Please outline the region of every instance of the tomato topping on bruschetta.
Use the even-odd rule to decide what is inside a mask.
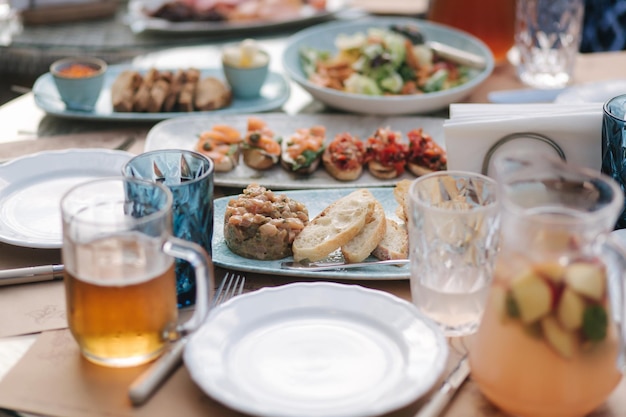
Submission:
[[[248,120],[246,133],[243,146],[243,157],[244,163],[252,168],[260,170],[268,169],[278,163],[281,152],[280,139],[276,137],[274,133],[267,125],[264,121],[256,117],[249,117]]]
[[[367,139],[365,146],[366,150],[365,160],[371,174],[379,178],[388,179],[395,178],[402,174],[405,169],[406,157],[408,149],[407,144],[402,142],[402,135],[400,132],[392,131],[389,127],[377,129],[373,135]]]
[[[361,175],[363,167],[365,152],[365,148],[364,143],[355,136],[345,132],[336,135],[334,139],[326,148],[322,156],[322,161],[324,166],[329,173],[338,180],[347,181],[356,179]]]
[[[236,167],[238,163],[242,140],[240,133],[234,128],[227,125],[219,124],[214,126],[209,130],[201,133],[195,147],[195,150],[209,157],[214,163],[215,167],[215,171],[220,172],[230,171]]]
[[[430,135],[423,132],[423,129],[420,128],[409,131],[407,135],[409,143],[407,158],[407,166],[412,173],[418,176],[427,174],[434,171],[445,170],[447,167],[447,158],[446,151],[437,144]]]
[[[296,130],[296,132],[284,140],[282,142],[281,162],[285,169],[298,174],[310,174],[318,167],[324,148],[324,143],[326,132],[325,126],[314,126],[310,128],[303,128]]]

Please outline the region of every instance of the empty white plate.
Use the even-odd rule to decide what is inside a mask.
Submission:
[[[187,344],[184,360],[193,380],[210,396],[236,410],[253,415],[272,417],[355,417],[377,416],[410,404],[429,390],[443,371],[448,353],[445,337],[435,323],[425,317],[410,303],[388,293],[355,285],[321,282],[292,284],[263,289],[234,298],[213,310],[205,323]]]
[[[62,243],[60,205],[61,198],[65,192],[75,185],[91,179],[109,176],[120,176],[122,167],[133,155],[124,151],[97,149],[71,149],[62,151],[46,151],[15,159],[10,162],[0,165],[0,241],[18,246],[37,248],[60,248]]]

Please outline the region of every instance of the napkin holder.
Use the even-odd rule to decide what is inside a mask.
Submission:
[[[497,140],[488,150],[483,158],[481,172],[484,176],[489,174],[490,165],[495,155],[501,147],[515,140],[527,140],[525,139],[535,140],[547,145],[552,148],[557,156],[564,161],[568,160],[565,153],[559,144],[552,139],[544,135],[531,132],[519,132],[517,133],[512,133]]]
[[[601,160],[602,103],[578,105],[547,104],[511,105],[487,104],[454,104],[450,106],[450,118],[444,122],[444,131],[448,160],[448,169],[472,171],[491,175],[490,168],[493,159],[502,152],[538,151],[547,152],[578,165],[600,170]]]

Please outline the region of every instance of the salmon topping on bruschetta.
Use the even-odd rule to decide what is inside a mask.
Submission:
[[[265,122],[258,118],[254,117],[250,117],[248,120],[247,131],[245,139],[244,147],[255,148],[261,149],[269,154],[279,156],[281,151],[280,144],[273,131],[269,128]]]
[[[264,121],[256,117],[250,117],[248,120],[246,133],[243,146],[243,151],[244,163],[252,168],[261,170],[270,168],[279,162],[281,151],[280,140]]]
[[[212,126],[211,130],[202,132],[199,136],[199,139],[196,144],[195,150],[209,157],[214,162],[216,171],[228,171],[234,168],[238,163],[240,148],[242,141],[240,133],[233,127],[221,124]]]
[[[284,166],[292,171],[302,173],[310,173],[318,166],[321,156],[324,150],[324,142],[326,131],[325,126],[314,126],[310,128],[303,128],[299,129],[287,139],[283,141],[282,148],[282,160]]]

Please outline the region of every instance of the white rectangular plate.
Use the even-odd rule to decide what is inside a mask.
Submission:
[[[339,114],[303,115],[291,115],[280,113],[267,113],[255,116],[265,121],[277,135],[285,137],[300,128],[306,128],[321,124],[326,127],[326,144],[332,141],[337,133],[349,132],[364,141],[380,127],[389,127],[406,135],[409,130],[423,128],[425,133],[430,134],[436,142],[445,147],[443,131],[444,118],[420,117],[387,117],[344,115]],[[340,181],[331,176],[321,165],[314,173],[308,176],[299,176],[287,171],[279,165],[264,171],[248,168],[241,159],[239,165],[230,172],[216,172],[214,178],[216,186],[244,188],[251,183],[255,182],[273,190],[334,188],[393,186],[401,179],[415,179],[411,173],[404,173],[400,178],[385,180],[374,177],[365,168],[361,177],[353,181]],[[145,151],[175,148],[193,150],[200,134],[216,124],[228,124],[245,133],[249,114],[209,117],[188,116],[160,122],[151,129],[146,138]]]

